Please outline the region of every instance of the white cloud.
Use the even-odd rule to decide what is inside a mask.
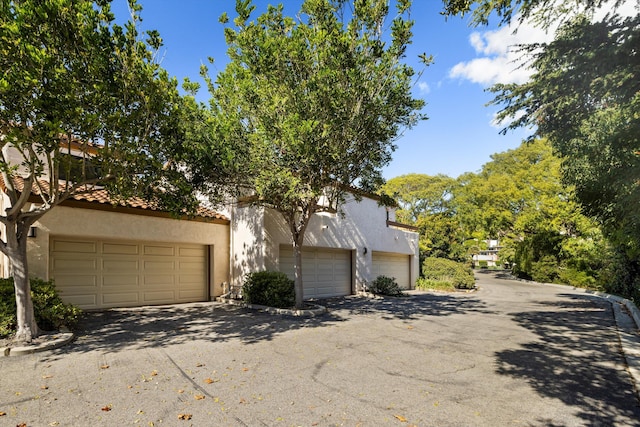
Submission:
[[[430,93],[431,89],[429,85],[425,82],[419,82],[417,85],[419,90],[421,94],[426,94]]]
[[[522,24],[502,27],[496,30],[471,33],[469,42],[476,52],[477,58],[456,64],[449,72],[450,78],[467,80],[487,87],[497,83],[525,83],[533,73],[526,65],[517,50],[519,45],[525,44],[550,42],[557,27],[550,28],[546,31],[533,25],[532,23],[527,22]],[[640,8],[640,0],[627,0],[616,12],[622,16],[635,16]],[[611,12],[611,5],[602,8],[595,13],[595,19],[602,19],[606,14]],[[514,22],[518,21],[517,17]]]

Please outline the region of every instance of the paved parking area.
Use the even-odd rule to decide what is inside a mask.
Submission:
[[[570,290],[512,282],[487,276],[480,281],[480,291],[467,294],[415,294],[409,298],[374,300],[352,297],[326,301],[331,312],[315,318],[296,318],[269,314],[213,303],[206,303],[92,313],[84,322],[75,342],[54,351],[0,359],[0,414],[0,426],[14,426],[24,422],[27,426],[127,426],[385,426],[553,426],[640,425],[639,402],[621,350],[618,329],[610,302]]]

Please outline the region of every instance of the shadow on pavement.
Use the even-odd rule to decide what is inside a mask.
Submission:
[[[502,351],[497,354],[498,365],[497,372],[501,374],[524,379],[541,395],[560,400],[576,408],[578,416],[584,420],[584,425],[640,425],[640,409],[630,377],[624,369],[624,361],[617,335],[614,317],[610,303],[598,298],[565,294],[562,303],[539,302],[542,311],[523,312],[512,314],[517,323],[536,334],[540,339],[523,345],[522,349]],[[614,366],[610,361],[613,353],[620,356]],[[548,420],[539,419],[545,426]]]
[[[478,299],[467,294],[436,294],[415,294],[408,297],[388,297],[380,299],[372,299],[352,296],[348,297],[324,300],[321,304],[326,305],[330,311],[339,316],[365,315],[377,315],[383,318],[394,319],[410,319],[427,316],[447,316],[460,313],[481,312],[486,312],[486,304]]]
[[[111,351],[151,348],[194,341],[208,341],[216,343],[233,340],[248,344],[254,342],[273,339],[278,335],[295,329],[324,327],[347,321],[353,316],[373,315],[388,319],[409,319],[425,316],[442,316],[484,310],[484,303],[467,295],[442,295],[420,294],[404,298],[371,299],[359,297],[336,298],[317,301],[329,308],[329,313],[314,317],[297,317],[282,315],[274,315],[259,311],[216,303],[203,303],[111,310],[86,313],[76,331],[77,338],[75,342],[56,352],[63,353],[70,352]]]

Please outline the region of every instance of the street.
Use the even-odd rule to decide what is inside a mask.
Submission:
[[[26,356],[0,357],[0,426],[72,426],[129,425],[152,426],[515,426],[640,426],[640,406],[631,375],[626,367],[611,302],[567,287],[548,286],[503,279],[492,273],[479,274],[478,291],[470,293],[438,294],[415,292],[408,298],[366,299],[358,296],[326,300],[330,313],[318,317],[296,318],[269,314],[213,303],[203,303],[92,313],[84,320],[76,341],[60,349]]]

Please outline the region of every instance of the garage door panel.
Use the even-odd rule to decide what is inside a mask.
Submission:
[[[144,245],[144,255],[167,256],[171,257],[175,256],[175,248],[171,246]]]
[[[128,255],[135,255],[139,254],[139,245],[135,244],[129,244],[107,243],[103,243],[102,248],[103,254]]]
[[[139,275],[111,275],[103,277],[103,285],[106,287],[138,287],[139,283]]]
[[[102,294],[101,302],[101,306],[134,306],[140,303],[138,293],[136,292],[109,292]]]
[[[71,238],[59,238],[53,237],[51,243],[51,274],[64,300],[76,304],[82,308],[102,308],[195,301],[204,301],[207,297],[208,258],[206,246],[201,245],[185,244],[106,241]],[[88,252],[91,248],[95,249],[95,253]]]
[[[98,306],[95,295],[88,294],[78,295],[69,295],[64,292],[60,292],[61,297],[68,303],[75,305],[79,307],[92,308],[97,308]]]
[[[144,293],[144,297],[142,302],[146,304],[155,304],[170,300],[176,300],[176,296],[174,291],[170,290],[166,290],[162,291],[148,291]]]
[[[178,253],[179,256],[184,257],[200,257],[204,258],[204,253],[202,248],[196,248],[180,247]]]
[[[87,270],[97,270],[97,259],[86,259],[80,258],[76,259],[70,258],[64,258],[62,259],[56,259],[54,262],[54,268],[58,271],[66,271],[71,272]]]
[[[139,262],[136,260],[132,260],[104,259],[102,264],[103,272],[108,273],[116,273],[139,272]]]
[[[144,276],[143,283],[144,286],[155,286],[164,285],[171,286],[175,284],[174,276],[170,275],[155,275],[147,274]]]
[[[97,288],[98,282],[98,277],[91,275],[82,275],[78,274],[74,275],[68,275],[62,274],[55,277],[55,283],[56,287],[60,289],[63,288],[76,291],[80,290],[84,290],[93,291]]]
[[[67,241],[54,241],[52,247],[54,251],[58,251],[70,253],[97,253],[97,242]]]
[[[163,261],[144,261],[144,271],[162,272],[166,272],[170,273],[174,271],[176,267],[174,262],[169,260]]]

